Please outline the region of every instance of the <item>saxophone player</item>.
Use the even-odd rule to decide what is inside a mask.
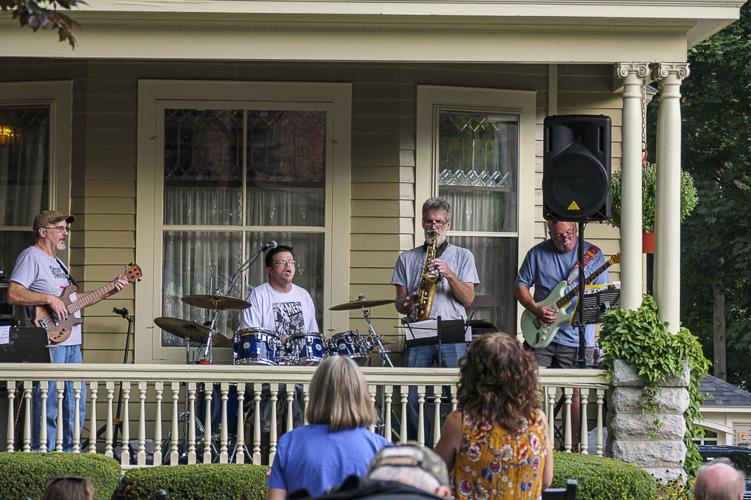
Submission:
[[[398,256],[391,283],[396,287],[395,309],[411,318],[453,320],[467,318],[466,308],[472,305],[475,295],[475,286],[480,282],[471,250],[450,244],[447,240],[447,234],[451,227],[451,206],[445,199],[434,197],[426,200],[422,207],[422,224],[425,235],[425,244],[404,252]],[[441,345],[439,357],[437,345],[405,347],[403,365],[409,367],[431,367],[440,360],[441,367],[457,367],[459,358],[466,352],[466,345],[462,343]],[[409,393],[408,414],[409,439],[417,439],[417,398],[416,389],[412,388]],[[433,287],[427,309],[420,298],[426,287]],[[427,272],[437,273],[438,279],[434,284],[425,283],[422,276]],[[426,258],[426,253],[434,251],[435,259]],[[426,425],[426,443],[430,441]]]

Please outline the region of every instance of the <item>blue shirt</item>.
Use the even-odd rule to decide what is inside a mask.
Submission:
[[[319,496],[330,488],[339,484],[350,475],[366,476],[368,464],[375,453],[385,446],[392,445],[386,439],[364,428],[349,429],[333,432],[324,424],[310,424],[286,433],[280,438],[270,476],[267,483],[270,488],[284,489],[289,493],[305,488],[314,497]]]
[[[567,280],[573,271],[576,278],[575,269],[577,265],[578,249],[578,242],[573,250],[566,253],[561,253],[556,249],[552,240],[548,239],[536,245],[529,250],[518,273],[515,283],[530,288],[534,286],[533,300],[539,302],[547,297],[555,286],[562,281]],[[565,322],[560,328],[552,341],[568,347],[578,347],[579,343],[578,327]],[[605,263],[602,253],[598,248],[597,253],[587,264],[585,268],[585,275],[588,276],[595,270]],[[586,347],[594,347],[594,325],[587,325],[585,329]],[[604,272],[592,283],[599,284],[608,283],[608,272]],[[577,286],[578,279],[574,279],[567,287],[567,291]],[[592,245],[585,241],[584,248],[585,255]],[[574,300],[568,311],[573,310]]]

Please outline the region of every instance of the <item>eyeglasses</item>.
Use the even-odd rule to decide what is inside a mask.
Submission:
[[[440,228],[444,226],[448,221],[447,220],[433,219],[423,219],[422,222],[423,226],[428,227],[429,227],[436,226],[434,227]]]
[[[284,268],[289,267],[294,267],[297,263],[293,260],[279,260],[272,263],[276,267]]]
[[[64,231],[68,232],[72,231],[70,226],[47,226],[43,227],[49,231]]]
[[[552,238],[557,239],[567,239],[576,236],[576,228],[570,228],[564,232],[560,233],[549,232],[549,234]]]

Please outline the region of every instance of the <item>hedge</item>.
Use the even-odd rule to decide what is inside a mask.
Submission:
[[[566,479],[576,479],[578,483],[577,499],[586,500],[611,500],[616,499],[651,500],[657,497],[656,482],[653,477],[643,470],[632,464],[619,460],[573,453],[569,453],[554,451],[554,472],[553,487],[565,487]]]
[[[72,453],[54,453],[0,452],[0,494],[2,498],[19,499],[28,497],[34,499],[40,498],[48,483],[55,478],[66,476],[85,477],[92,481],[95,489],[95,500],[109,500],[119,483],[121,476],[121,467],[114,459],[100,455],[85,453],[76,454]]]
[[[142,499],[151,499],[158,490],[166,490],[169,500],[189,500],[236,499],[241,500],[266,499],[268,492],[266,485],[267,466],[244,464],[196,464],[194,465],[162,466],[127,470],[115,498],[119,500]]]

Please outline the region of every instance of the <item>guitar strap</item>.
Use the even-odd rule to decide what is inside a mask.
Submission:
[[[57,257],[55,257],[56,260],[65,273],[69,281],[69,283],[74,285],[77,287],[79,286],[75,279],[72,277],[68,269],[62,261]]]
[[[590,244],[589,248],[586,251],[583,256],[583,267],[586,271],[586,269],[589,263],[601,250],[595,245]],[[578,262],[570,272],[567,281],[570,284],[576,280],[578,276]],[[586,276],[584,279],[586,280]]]

